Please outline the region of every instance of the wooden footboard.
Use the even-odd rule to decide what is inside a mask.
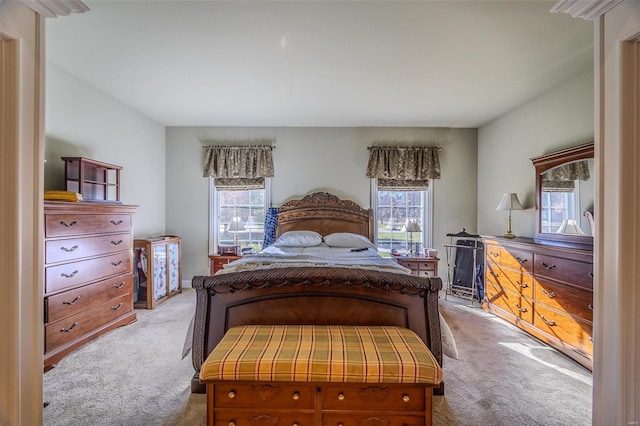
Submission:
[[[205,387],[199,383],[198,375],[203,362],[230,327],[249,324],[262,325],[338,325],[393,326],[409,328],[424,340],[438,362],[442,366],[442,346],[438,307],[438,292],[443,286],[439,277],[423,278],[400,274],[342,268],[311,268],[280,268],[276,271],[268,270],[249,271],[211,276],[195,276],[191,284],[198,294],[194,326],[192,353],[193,365],[196,371],[192,383],[192,392],[205,393]]]

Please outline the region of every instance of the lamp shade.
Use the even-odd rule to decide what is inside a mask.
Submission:
[[[584,230],[583,232],[576,220],[572,219],[564,220],[561,226],[556,233],[566,234],[585,235]]]
[[[228,231],[241,231],[245,230],[244,224],[242,221],[240,217],[234,217],[230,223],[228,229]]]
[[[413,219],[408,218],[405,223],[401,231],[406,232],[421,232],[421,228],[417,221]]]
[[[495,210],[521,210],[524,208],[519,201],[516,193],[504,193],[501,201],[499,205]]]

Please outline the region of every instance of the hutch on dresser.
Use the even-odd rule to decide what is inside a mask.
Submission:
[[[44,202],[45,248],[44,291],[44,334],[45,342],[44,365],[46,370],[52,367],[69,352],[114,328],[134,322],[137,314],[133,311],[132,217],[136,206],[113,203],[67,202]]]
[[[146,239],[134,239],[134,260],[135,264],[134,275],[134,283],[136,299],[134,304],[135,308],[143,308],[152,309],[157,305],[182,292],[181,271],[181,238],[176,236],[162,236]]]

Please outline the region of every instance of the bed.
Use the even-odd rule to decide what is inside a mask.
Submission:
[[[208,355],[220,341],[229,328],[244,325],[321,325],[392,326],[410,328],[425,342],[438,362],[442,365],[442,342],[438,304],[438,292],[443,285],[439,277],[425,278],[379,269],[361,269],[350,267],[305,266],[293,263],[289,265],[264,269],[243,269],[230,273],[218,273],[213,276],[195,276],[191,283],[196,292],[196,310],[193,322],[192,358],[195,371],[191,386],[193,393],[205,393],[205,388],[199,381],[200,368]],[[374,229],[372,212],[348,200],[344,200],[325,192],[317,192],[286,203],[279,208],[276,236],[280,237],[290,231],[314,231],[323,236],[339,233],[362,235],[373,242]]]

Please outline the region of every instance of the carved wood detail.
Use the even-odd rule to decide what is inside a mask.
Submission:
[[[258,399],[262,401],[267,401],[273,399],[280,391],[280,386],[264,385],[252,385],[250,388],[250,393],[253,398]]]
[[[371,403],[384,401],[388,396],[391,390],[387,387],[371,386],[369,387],[361,388],[359,394],[360,398],[365,401]]]
[[[361,426],[386,426],[390,425],[390,420],[389,418],[385,418],[371,417],[372,418],[360,419],[359,420],[358,425]]]
[[[278,425],[279,421],[279,417],[270,416],[266,415],[262,415],[258,416],[249,416],[250,425],[255,426],[274,426]]]

